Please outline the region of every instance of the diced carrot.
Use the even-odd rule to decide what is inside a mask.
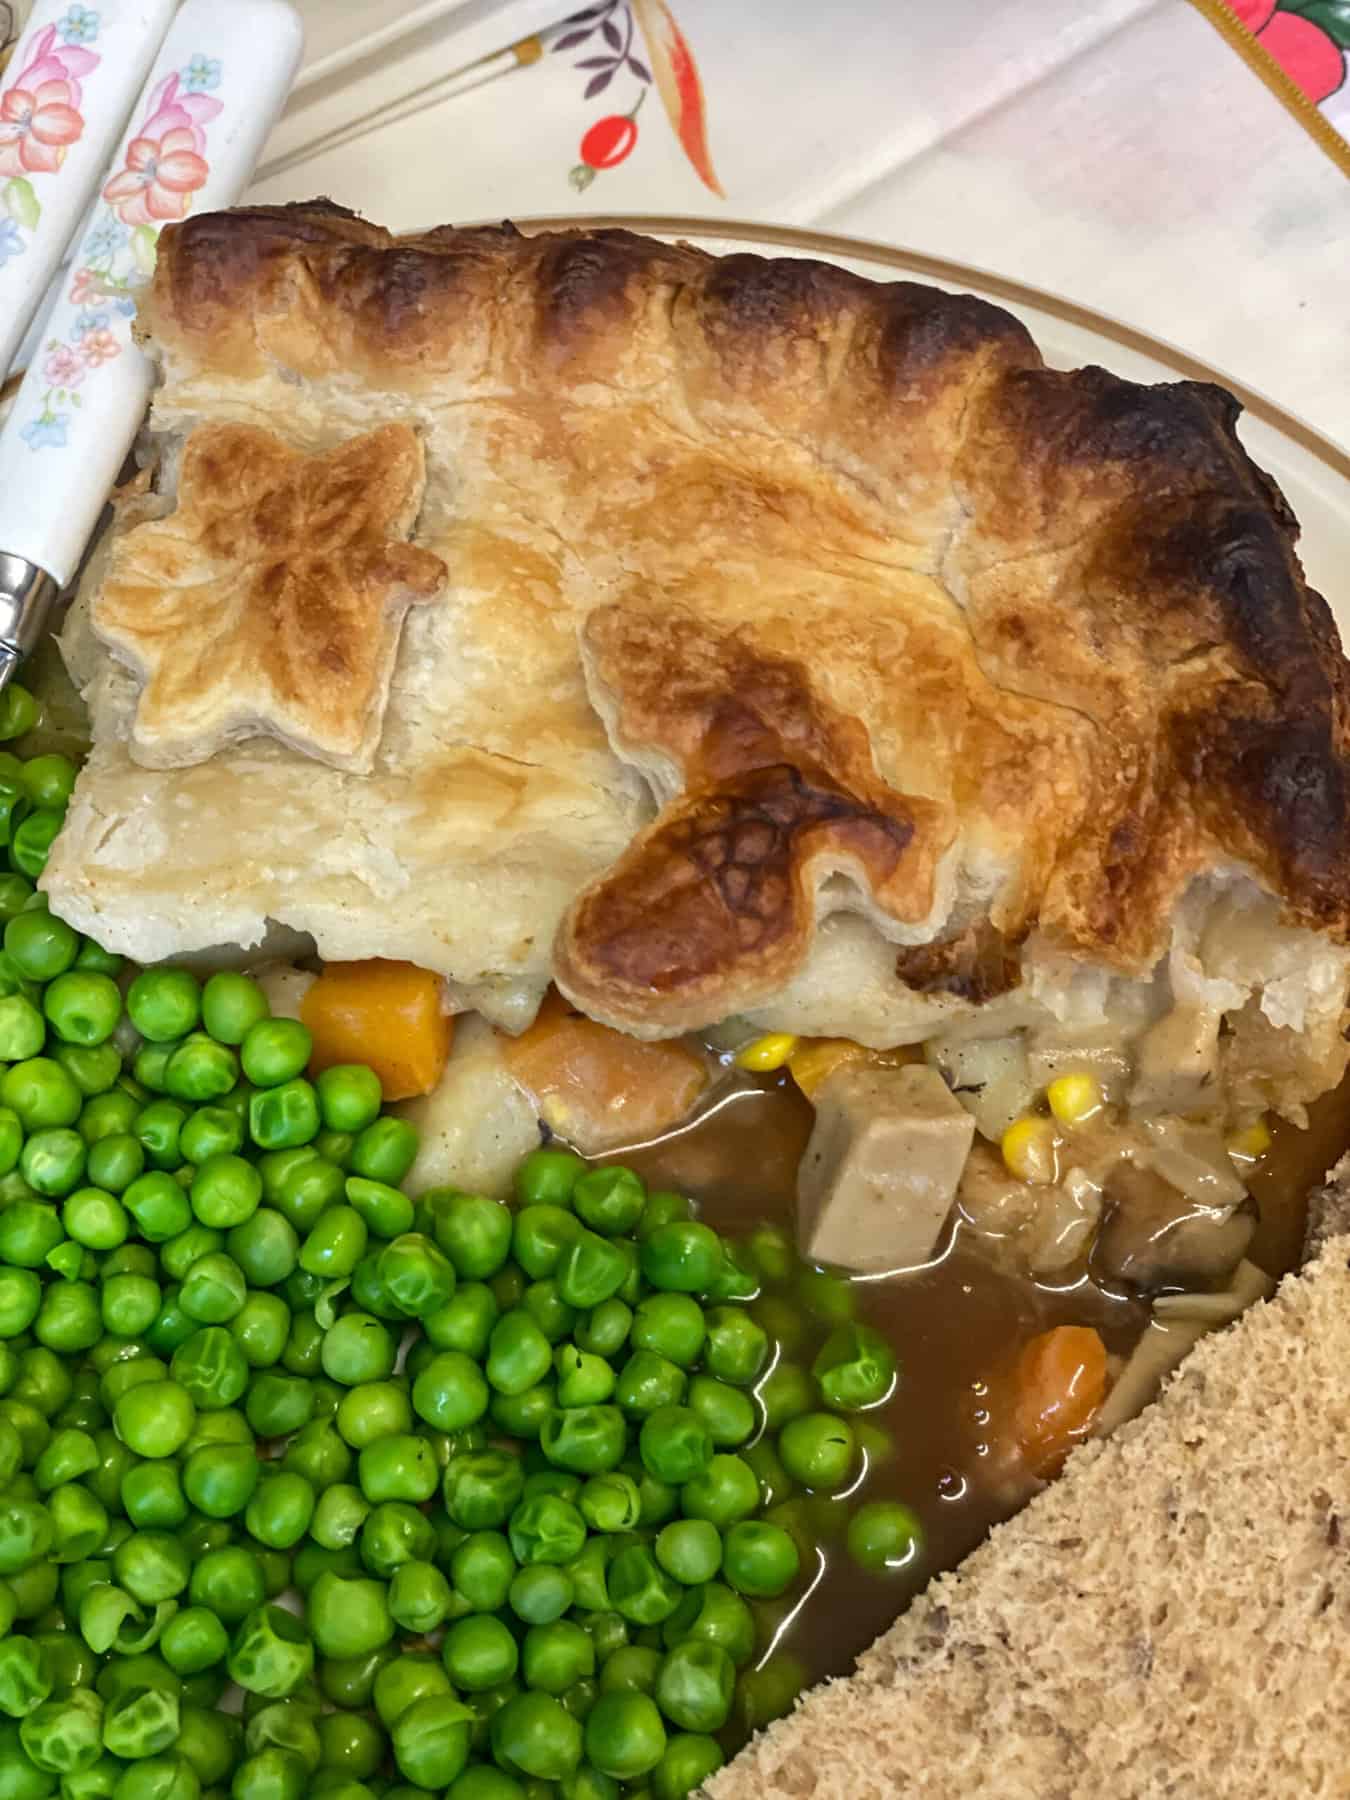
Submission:
[[[1087,1432],[1104,1398],[1107,1376],[1106,1348],[1098,1332],[1088,1327],[1062,1325],[1032,1338],[1023,1348],[1016,1362],[1012,1399],[1012,1424],[1028,1467],[1040,1477],[1054,1474],[1076,1441]]]
[[[508,1071],[530,1095],[549,1128],[587,1153],[645,1141],[671,1129],[686,1117],[708,1084],[707,1068],[697,1055],[677,1041],[642,1042],[575,1012],[556,992],[550,991],[533,1025],[517,1038],[501,1040]]]
[[[300,1017],[315,1039],[310,1068],[315,1073],[337,1064],[366,1063],[379,1075],[386,1100],[398,1100],[428,1093],[438,1084],[448,1060],[454,1032],[454,1020],[442,1010],[440,977],[406,962],[374,959],[366,961],[328,963],[300,1002]]]
[[[897,1067],[918,1059],[918,1054],[912,1047],[906,1046],[888,1050],[874,1050],[849,1039],[801,1038],[787,1060],[787,1066],[797,1086],[807,1099],[812,1099],[823,1082],[840,1067],[863,1062],[872,1067]]]

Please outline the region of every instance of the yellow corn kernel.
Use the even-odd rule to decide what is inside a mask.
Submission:
[[[734,1060],[737,1066],[753,1072],[770,1072],[780,1069],[788,1062],[798,1044],[798,1039],[795,1035],[783,1033],[769,1033],[751,1042],[736,1053]]]
[[[847,1039],[818,1039],[806,1038],[798,1040],[788,1060],[788,1068],[797,1086],[807,1099],[812,1099],[826,1078],[839,1068],[868,1058],[870,1054],[862,1045]]]
[[[1063,1126],[1076,1126],[1087,1122],[1101,1110],[1105,1099],[1100,1084],[1091,1074],[1079,1072],[1063,1075],[1050,1082],[1046,1090],[1046,1097],[1053,1116]]]
[[[1227,1145],[1230,1156],[1242,1162],[1255,1162],[1267,1153],[1273,1142],[1272,1134],[1264,1119],[1260,1119],[1232,1137]]]
[[[1003,1134],[1000,1146],[1005,1165],[1011,1174],[1031,1185],[1051,1184],[1057,1178],[1056,1135],[1051,1121],[1040,1116],[1024,1115],[1012,1123]]]

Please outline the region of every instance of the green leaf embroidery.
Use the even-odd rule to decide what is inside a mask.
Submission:
[[[153,273],[156,259],[158,233],[156,229],[147,225],[141,225],[134,230],[131,237],[131,250],[138,269],[147,275]]]
[[[1280,10],[1299,16],[1318,26],[1343,50],[1350,50],[1350,0],[1289,0]]]
[[[13,177],[7,182],[3,191],[3,201],[6,213],[14,222],[30,230],[36,228],[41,216],[41,206],[31,182],[21,177]]]

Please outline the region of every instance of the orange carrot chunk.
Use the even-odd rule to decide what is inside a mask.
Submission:
[[[1040,1477],[1054,1474],[1076,1441],[1086,1434],[1103,1400],[1107,1378],[1106,1348],[1099,1334],[1088,1326],[1058,1326],[1028,1341],[1016,1361],[1012,1407],[1013,1427],[1028,1467]]]
[[[367,1063],[380,1078],[386,1100],[397,1100],[430,1093],[443,1075],[453,1039],[453,1019],[442,1011],[440,977],[405,962],[374,959],[366,961],[328,964],[301,1000],[300,1016],[315,1040],[310,1068],[312,1074],[337,1064]]]
[[[673,1041],[642,1042],[577,1013],[555,992],[550,990],[533,1025],[517,1038],[501,1040],[507,1069],[531,1097],[548,1126],[587,1154],[640,1142],[667,1131],[685,1118],[708,1083],[704,1063],[684,1045]]]

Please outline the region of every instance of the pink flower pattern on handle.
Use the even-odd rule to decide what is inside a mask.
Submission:
[[[169,75],[152,96],[150,114],[126,151],[126,167],[106,183],[102,195],[126,225],[157,225],[185,218],[191,207],[193,195],[206,183],[210,168],[203,154],[206,147],[205,125],[220,113],[223,104],[205,92],[183,92],[179,73]]]
[[[98,54],[70,41],[57,46],[57,28],[54,24],[38,35],[30,57],[0,98],[0,176],[23,177],[36,173],[54,173],[62,166],[67,150],[83,133],[81,77],[89,74],[101,61]]]
[[[196,55],[184,67],[161,80],[151,94],[146,115],[127,144],[123,167],[104,184],[101,203],[80,247],[67,291],[68,302],[78,309],[65,342],[53,337],[44,345],[46,389],[40,411],[20,431],[30,450],[66,447],[74,410],[82,406],[81,383],[120,355],[128,343],[126,322],[135,312],[135,293],[153,274],[158,234],[164,224],[186,218],[211,171],[207,155],[207,127],[223,110],[223,103],[208,92],[221,84],[220,60]]]

